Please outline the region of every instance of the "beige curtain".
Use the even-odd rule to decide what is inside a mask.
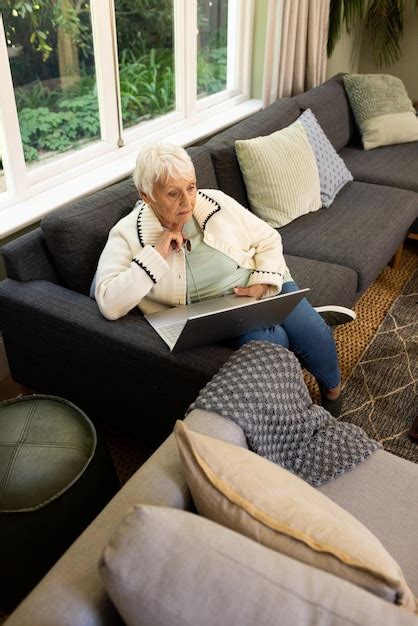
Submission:
[[[319,84],[325,80],[326,66],[326,47],[328,27],[330,0],[269,0],[269,7],[266,40],[265,67],[263,89],[263,101],[265,106],[278,98],[296,95]],[[278,39],[280,43],[279,62],[277,58],[278,51]]]

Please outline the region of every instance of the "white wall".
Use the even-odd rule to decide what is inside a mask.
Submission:
[[[414,9],[414,3],[410,0],[408,0],[404,15],[404,34],[401,44],[402,57],[394,64],[380,68],[376,67],[373,61],[369,43],[366,34],[363,38],[358,69],[360,73],[383,73],[395,75],[401,79],[404,83],[408,92],[409,97],[414,101],[418,101],[418,70],[417,66],[418,60],[418,9]]]
[[[355,32],[348,34],[343,25],[342,33],[330,58],[328,59],[327,64],[326,79],[330,78],[336,74],[341,72],[348,73],[357,73],[359,64],[361,48],[361,30],[359,29]]]
[[[264,54],[268,8],[268,0],[256,0],[254,10],[253,52],[252,79],[251,97],[253,98],[262,99],[262,94],[263,70],[264,64]]]

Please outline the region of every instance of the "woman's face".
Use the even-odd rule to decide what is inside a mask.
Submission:
[[[153,190],[154,200],[144,193],[141,194],[143,198],[152,208],[163,226],[171,230],[181,230],[184,224],[189,221],[192,217],[196,202],[196,182],[195,177],[188,179],[179,179],[170,177],[165,184],[156,183]]]

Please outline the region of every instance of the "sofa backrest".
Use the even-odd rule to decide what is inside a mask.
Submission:
[[[342,80],[343,74],[339,74],[316,88],[310,90],[299,96],[278,100],[263,110],[218,134],[205,144],[209,148],[220,189],[233,197],[246,207],[250,208],[245,185],[241,172],[235,150],[235,141],[241,139],[248,139],[260,136],[265,136],[282,129],[294,122],[303,110],[311,108],[318,120],[324,131],[337,151],[344,147],[356,134],[356,126]]]
[[[310,90],[293,98],[302,110],[311,109],[315,115],[321,127],[336,150],[339,151],[351,141],[356,134],[356,127],[355,122],[344,86],[342,78],[343,74],[338,74],[317,87]]]
[[[106,243],[109,231],[118,221],[132,210],[138,198],[138,193],[132,180],[129,179],[83,197],[62,207],[48,215],[40,224],[49,250],[63,285],[81,293],[88,294],[100,255]],[[198,188],[217,188],[217,183],[209,152],[205,147],[195,147],[188,149],[196,170]]]
[[[41,228],[38,227],[31,231],[22,235],[2,246],[1,251],[3,258],[6,271],[7,277],[21,282],[40,280],[45,280],[59,285],[60,281],[55,265],[44,238]]]
[[[249,208],[249,203],[244,182],[235,151],[235,141],[241,139],[248,139],[260,136],[266,136],[289,125],[296,120],[300,113],[299,104],[293,99],[280,99],[268,107],[220,133],[205,144],[210,151],[219,186],[225,193],[233,197],[244,206]]]

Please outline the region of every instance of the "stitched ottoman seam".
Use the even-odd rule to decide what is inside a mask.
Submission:
[[[24,442],[24,439],[27,433],[32,420],[37,408],[36,404],[32,405],[24,423],[20,437],[18,442],[17,442],[15,450],[10,459],[4,475],[0,492],[0,506],[5,502],[5,498],[6,488],[19,452]]]
[[[22,442],[19,447],[50,447],[61,448],[78,449],[82,449],[81,445],[72,444],[68,444],[56,442],[43,443],[41,442]],[[15,446],[17,442],[1,442],[0,447],[10,447]]]

